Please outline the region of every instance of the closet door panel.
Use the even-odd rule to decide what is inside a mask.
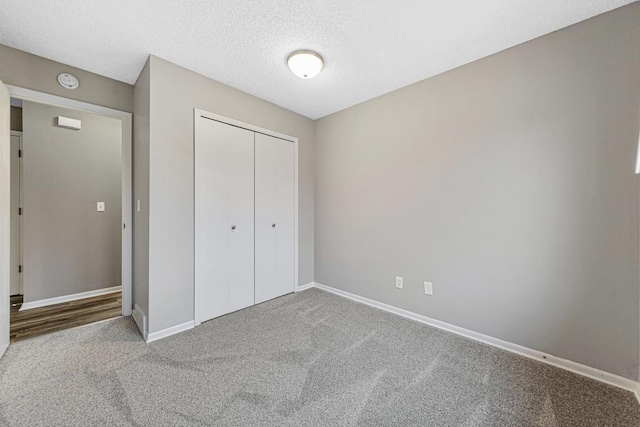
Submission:
[[[275,228],[271,225],[275,222],[276,212],[276,190],[275,151],[272,147],[272,142],[264,135],[256,133],[255,152],[255,302],[260,303],[276,297],[276,237]]]
[[[276,294],[281,295],[294,292],[295,288],[295,280],[294,276],[295,270],[294,232],[295,220],[295,174],[294,144],[290,142],[276,139],[275,147],[276,177],[276,224],[276,269],[277,273],[276,282]]]
[[[292,142],[258,133],[216,121],[197,117],[195,125],[195,237],[196,321],[202,322],[294,291],[295,235],[295,147]]]
[[[229,126],[230,142],[228,161],[230,169],[229,192],[230,221],[229,226],[230,233],[229,242],[229,311],[235,311],[250,306],[254,304],[254,132],[235,127]]]
[[[249,131],[204,118],[196,118],[194,162],[195,172],[195,300],[197,321],[205,321],[254,304],[254,203],[254,133]]]
[[[256,134],[256,260],[256,304],[294,291],[294,146],[292,142],[260,134]]]
[[[228,201],[229,187],[229,126],[199,117],[196,121],[194,154],[195,188],[195,299],[197,306],[197,317],[203,321],[225,314],[228,310],[229,256],[229,205]]]

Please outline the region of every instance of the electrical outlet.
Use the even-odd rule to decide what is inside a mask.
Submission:
[[[403,289],[403,278],[398,276],[396,276],[396,285],[395,283],[396,288]]]
[[[426,295],[433,295],[433,284],[430,282],[424,282],[424,291]]]

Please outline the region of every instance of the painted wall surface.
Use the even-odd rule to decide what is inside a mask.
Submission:
[[[28,302],[121,285],[121,182],[122,154],[121,121],[79,111],[25,101],[23,107],[23,269],[24,301]],[[60,115],[82,121],[82,130],[75,131],[55,126],[55,118]],[[105,212],[96,212],[97,201],[106,202]]]
[[[634,168],[638,139],[640,87],[640,5],[635,3],[318,120],[316,139],[315,277],[317,282],[632,379],[638,379],[639,317],[639,183]],[[433,281],[435,296],[424,296],[423,281]],[[404,290],[395,289],[395,275],[404,276]]]
[[[107,107],[127,112],[133,112],[133,89],[131,85],[31,54],[2,45],[0,45],[0,77],[5,84],[21,87],[84,102]],[[71,73],[79,79],[80,85],[77,89],[71,90],[65,89],[57,83],[57,76],[64,72]]]
[[[194,263],[193,111],[194,107],[286,134],[299,138],[299,283],[307,283],[314,280],[314,122],[307,118],[153,56],[150,58],[151,98],[150,188],[149,235],[149,332],[154,332],[193,320]]]
[[[134,87],[133,136],[134,140],[133,149],[133,202],[134,210],[133,217],[134,221],[133,238],[133,304],[139,304],[148,315],[149,309],[149,155],[150,133],[150,69],[148,60]],[[140,212],[137,211],[137,200],[140,200]]]

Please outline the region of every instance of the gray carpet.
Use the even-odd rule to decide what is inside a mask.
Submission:
[[[146,345],[130,318],[122,318],[12,344],[0,364],[0,425],[49,426],[196,426],[213,425],[234,426],[409,425],[432,426],[640,426],[640,406],[631,393],[560,370],[314,289],[290,295],[205,323],[192,330]]]

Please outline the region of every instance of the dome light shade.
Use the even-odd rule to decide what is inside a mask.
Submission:
[[[300,78],[309,79],[314,77],[319,74],[322,69],[323,69],[324,63],[322,56],[315,52],[304,50],[296,51],[290,54],[287,59],[287,64],[291,71]]]

